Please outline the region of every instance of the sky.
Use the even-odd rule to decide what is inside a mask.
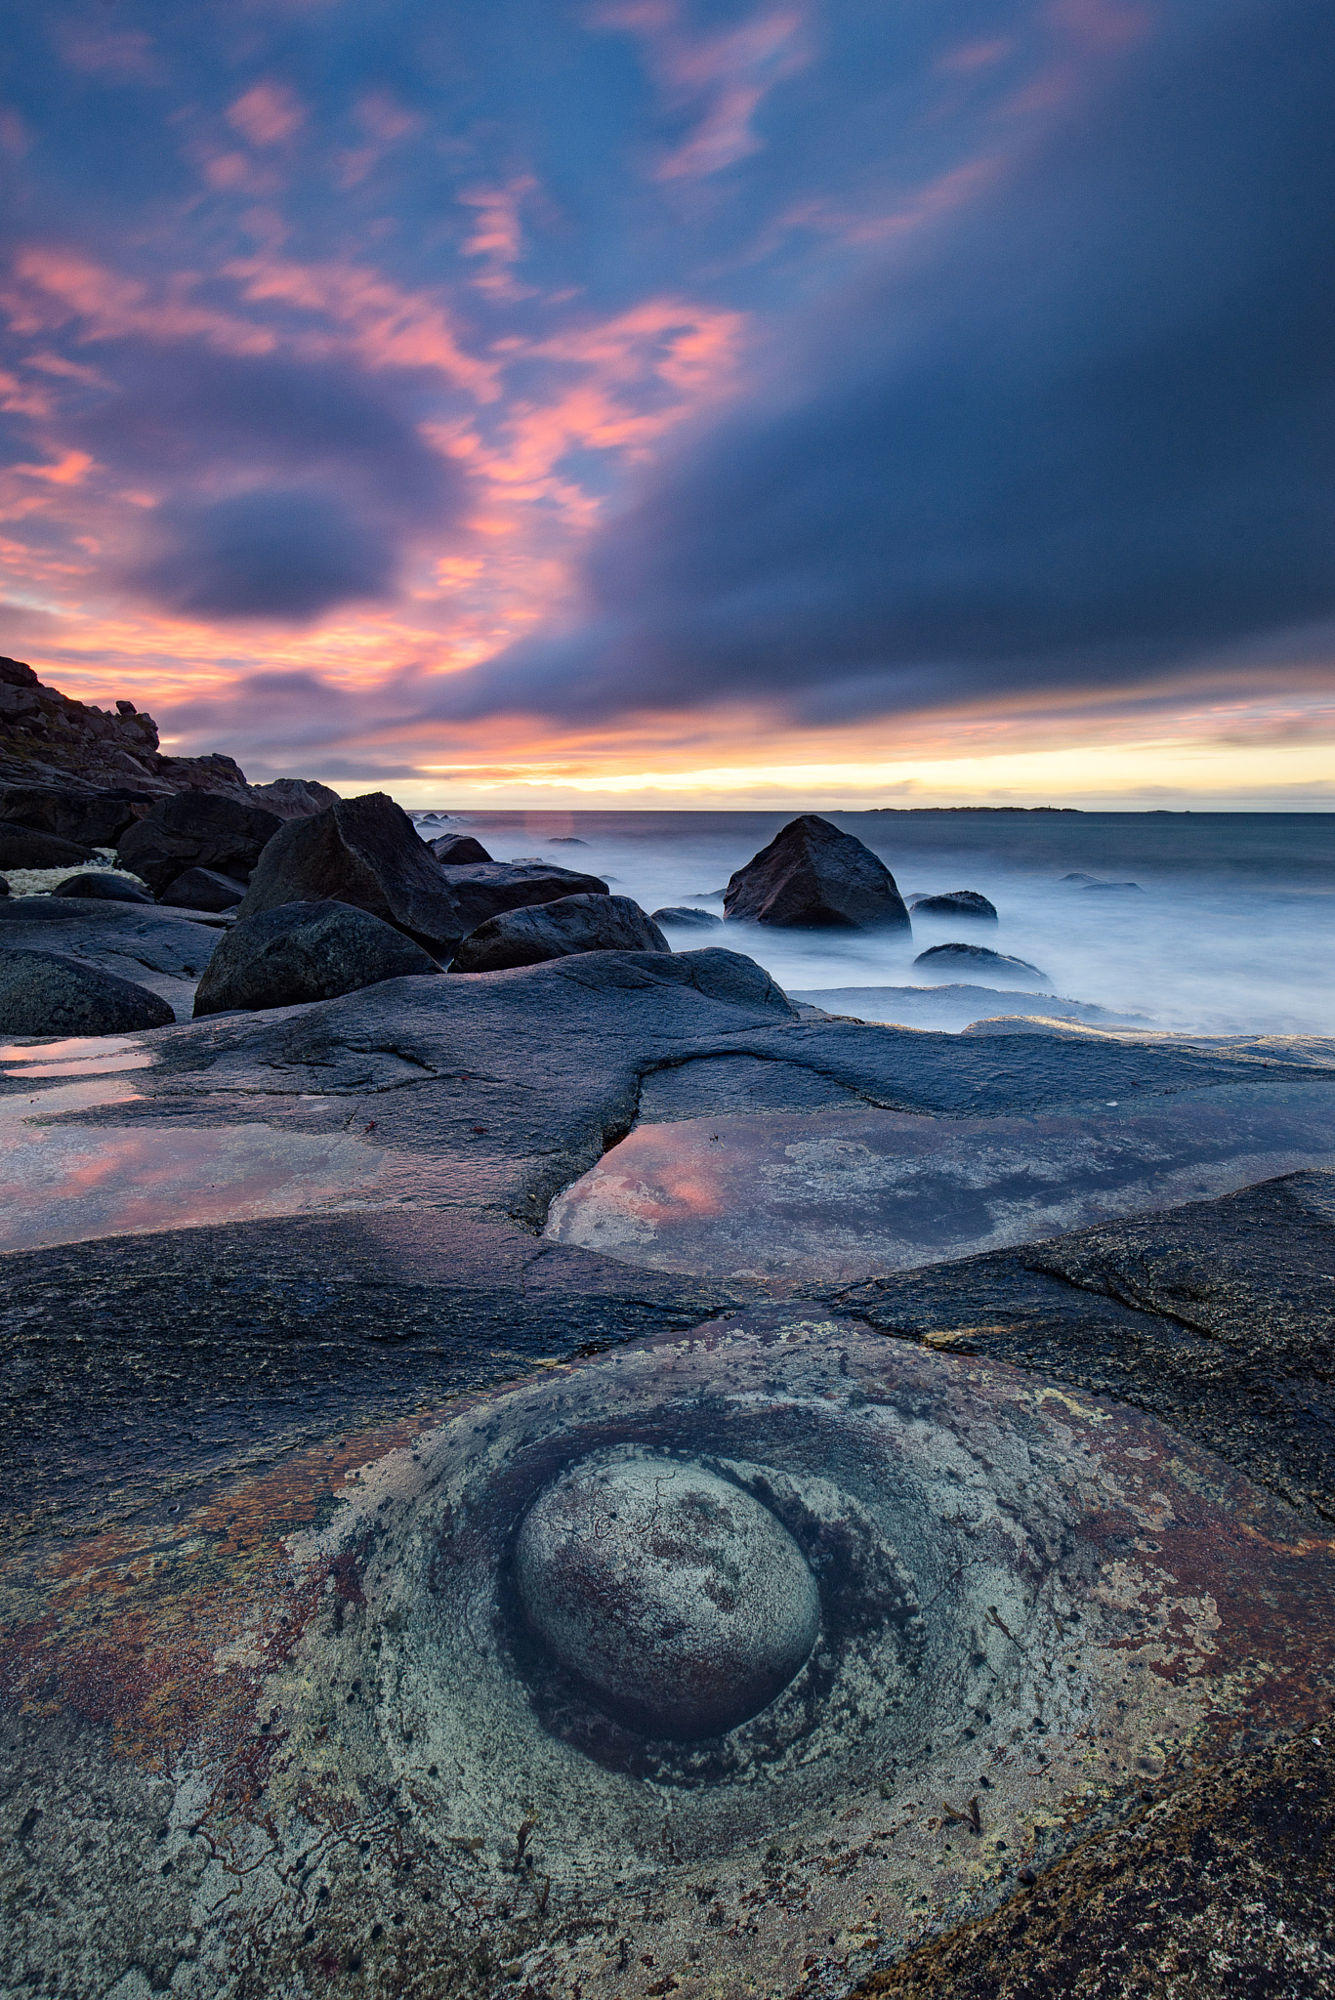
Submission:
[[[411,804],[777,806],[1049,803],[1335,808],[1335,14],[1328,0],[485,0],[4,0],[0,61],[0,647],[67,692],[106,706],[126,694],[157,716],[165,749],[232,752],[253,778],[299,774]]]

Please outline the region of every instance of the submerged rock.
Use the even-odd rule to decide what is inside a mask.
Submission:
[[[917,895],[910,898],[910,907],[914,914],[948,917],[964,921],[998,922],[998,913],[991,901],[980,893],[968,890]]]
[[[674,925],[684,928],[706,928],[721,927],[723,920],[717,914],[692,906],[667,906],[651,913],[652,921],[659,925]]]
[[[963,942],[952,941],[928,949],[917,955],[912,963],[931,971],[948,971],[963,968],[987,972],[995,977],[1036,981],[1047,985],[1047,976],[1027,961],[996,952],[990,948]]]
[[[332,998],[400,976],[438,973],[441,969],[418,945],[395,928],[367,912],[333,900],[293,903],[241,918],[217,946],[195,996],[195,1017],[235,1010],[250,1011]]]
[[[0,869],[41,869],[75,866],[96,859],[93,848],[13,821],[0,821]]]
[[[519,907],[486,920],[458,944],[451,970],[459,973],[484,972],[540,963],[559,957],[595,951],[637,951],[668,952],[672,949],[655,922],[629,897],[582,893],[533,906]]]
[[[158,901],[166,906],[217,912],[233,909],[239,905],[246,893],[245,884],[222,872],[201,867],[193,867],[183,872],[161,892]]]
[[[43,1037],[115,1034],[163,1026],[174,1020],[173,1009],[158,995],[117,976],[54,953],[8,948],[0,956],[0,1031],[11,1035]]]
[[[117,855],[123,866],[142,877],[158,896],[188,868],[200,867],[228,874],[248,875],[267,843],[285,824],[276,813],[218,794],[188,791],[161,800],[123,834],[117,844]]]
[[[1112,881],[1093,877],[1083,872],[1073,871],[1060,878],[1062,883],[1083,891],[1144,893],[1139,884],[1129,881]]]
[[[55,886],[50,892],[53,896],[127,903],[151,904],[153,899],[142,884],[112,870],[94,870],[70,876]]]
[[[909,914],[889,869],[860,841],[819,816],[807,813],[792,821],[744,867],[733,874],[724,893],[725,915],[774,925],[808,927],[911,929]]]

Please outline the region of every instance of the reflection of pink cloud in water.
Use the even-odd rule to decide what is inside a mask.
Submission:
[[[152,1231],[324,1209],[374,1195],[384,1169],[386,1155],[344,1134],[281,1133],[262,1125],[209,1128],[150,1126],[95,1128],[21,1123],[5,1135],[8,1143],[0,1160],[0,1250],[30,1248],[120,1233]],[[52,1100],[63,1092],[42,1093],[41,1110],[58,1109]],[[25,1098],[22,1108],[31,1119],[35,1104]]]
[[[140,1052],[136,1040],[122,1036],[90,1036],[38,1042],[0,1045],[0,1062],[7,1064],[25,1064],[34,1062],[77,1061],[84,1065],[100,1059]]]

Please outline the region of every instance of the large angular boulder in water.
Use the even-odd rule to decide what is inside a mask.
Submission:
[[[863,843],[818,815],[804,814],[791,822],[763,849],[731,877],[724,894],[725,915],[773,925],[910,930],[910,917],[890,871]]]
[[[198,910],[215,913],[237,908],[246,894],[246,885],[232,877],[213,869],[194,867],[183,872],[162,891],[157,901],[165,906]]]
[[[999,922],[998,913],[991,901],[979,892],[967,890],[917,895],[910,899],[911,913],[952,918],[959,921]]]
[[[333,998],[386,980],[408,975],[437,974],[441,969],[422,948],[391,925],[365,911],[335,900],[286,904],[239,920],[217,946],[197,990],[194,1007],[196,1017],[232,1010],[254,1010]]]
[[[670,952],[671,948],[655,922],[629,897],[584,892],[534,906],[520,907],[489,918],[460,942],[450,970],[458,973],[491,971],[541,963],[554,958],[595,951],[637,951]]]
[[[123,903],[151,904],[153,899],[141,884],[111,870],[96,870],[81,873],[68,877],[52,889],[51,894],[58,897],[109,901]]]
[[[0,821],[0,869],[42,869],[76,866],[96,859],[93,848],[13,821]]]
[[[989,977],[1006,979],[1024,985],[1047,985],[1047,976],[1027,961],[998,953],[990,948],[963,942],[949,942],[925,950],[914,959],[914,965],[929,971],[949,974],[961,970],[986,973]]]
[[[86,1036],[130,1032],[163,1026],[174,1020],[173,1010],[160,996],[130,981],[54,953],[7,947],[0,956],[0,1033],[38,1037]]]
[[[191,791],[160,799],[145,816],[128,828],[117,843],[117,856],[124,867],[143,878],[158,895],[186,869],[197,866],[244,877],[250,873],[267,843],[286,823],[269,810],[214,793]]]
[[[494,859],[475,837],[455,833],[440,836],[427,842],[435,859],[443,865],[492,864]]]

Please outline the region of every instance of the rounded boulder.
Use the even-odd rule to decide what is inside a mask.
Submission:
[[[165,1026],[175,1019],[172,1008],[158,994],[118,976],[55,953],[7,948],[0,957],[0,1032],[18,1036],[45,1037],[87,1036],[124,1033]]]
[[[440,968],[423,949],[392,926],[365,911],[331,900],[285,904],[238,920],[217,945],[196,993],[195,1017],[229,1011],[252,1011],[332,998],[397,977],[439,973]]]
[[[484,972],[537,964],[563,956],[602,951],[670,952],[671,948],[657,925],[632,898],[596,893],[578,893],[552,901],[502,912],[481,923],[457,945],[451,970],[460,973]]]

